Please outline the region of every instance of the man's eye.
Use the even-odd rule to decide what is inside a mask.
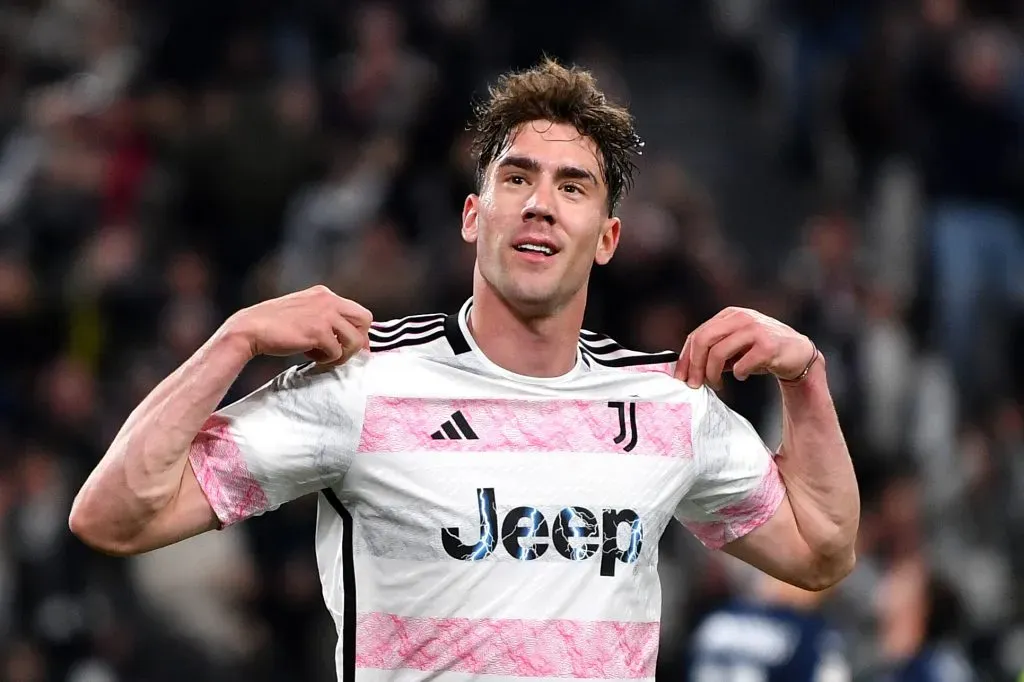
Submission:
[[[569,183],[562,186],[563,191],[572,194],[579,194],[583,192],[582,188],[578,184]]]
[[[525,184],[526,180],[523,176],[519,175],[513,175],[508,177],[508,182],[517,185]]]

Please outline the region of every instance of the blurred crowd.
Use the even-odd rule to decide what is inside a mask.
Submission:
[[[458,215],[473,178],[466,126],[472,101],[496,73],[533,64],[544,53],[590,67],[611,96],[635,103],[640,131],[660,127],[662,139],[700,138],[673,110],[650,113],[668,88],[685,92],[688,111],[731,101],[730,125],[762,151],[764,180],[740,167],[750,185],[771,186],[776,213],[757,211],[694,169],[712,159],[727,167],[730,149],[712,147],[701,161],[650,142],[641,160],[637,188],[621,209],[625,234],[614,263],[594,273],[587,325],[644,350],[678,349],[689,330],[725,305],[746,305],[778,317],[814,338],[828,358],[830,381],[859,475],[863,500],[859,566],[850,578],[811,607],[837,631],[857,680],[1013,680],[1024,667],[1024,386],[1024,163],[1024,10],[1013,0],[738,0],[545,3],[543,9],[483,0],[394,1],[8,0],[0,5],[0,602],[0,680],[27,682],[285,681],[333,679],[334,632],[322,605],[312,543],[312,506],[307,499],[235,528],[132,559],[105,558],[84,548],[66,529],[71,498],[134,405],[240,306],[319,282],[373,310],[376,318],[454,309],[469,295],[473,251],[458,238]],[[662,547],[665,616],[659,678],[689,680],[695,628],[724,604],[780,599],[740,565],[699,549],[680,527],[671,527]],[[768,380],[728,384],[723,396],[774,444],[779,440],[779,398]],[[228,399],[240,397],[283,369],[282,361],[261,358],[247,368]],[[710,77],[672,82],[651,74],[666,72]]]

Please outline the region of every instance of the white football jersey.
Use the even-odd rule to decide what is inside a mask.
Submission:
[[[308,493],[320,493],[315,542],[325,601],[339,632],[336,660],[339,682],[441,679],[654,679],[662,597],[656,565],[658,541],[672,517],[680,521],[707,546],[715,549],[763,524],[776,511],[786,492],[772,455],[748,421],[729,409],[707,388],[693,390],[672,376],[677,353],[636,353],[599,334],[582,331],[575,368],[559,378],[518,376],[490,362],[475,344],[466,324],[471,300],[456,315],[426,314],[372,325],[370,348],[340,367],[322,369],[312,365],[290,369],[253,394],[217,412],[195,440],[189,460],[217,516],[225,526],[268,511]]]

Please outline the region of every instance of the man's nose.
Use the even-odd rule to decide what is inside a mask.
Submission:
[[[547,182],[540,182],[535,185],[534,191],[529,197],[522,211],[522,218],[525,221],[542,220],[549,224],[553,225],[555,221],[553,206],[553,190]]]

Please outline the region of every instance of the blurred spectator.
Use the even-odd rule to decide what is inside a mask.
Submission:
[[[868,276],[864,253],[857,242],[857,230],[850,216],[842,211],[834,210],[811,218],[806,227],[805,241],[785,265],[780,278],[787,292],[788,319],[813,338],[828,361],[830,386],[842,424],[860,424],[865,410],[862,380],[862,341],[866,324],[864,309]],[[853,429],[846,429],[850,436],[855,436]]]
[[[393,138],[383,137],[375,140],[361,149],[353,149],[352,143],[338,143],[331,169],[324,181],[300,194],[289,211],[281,248],[281,291],[293,291],[325,281],[335,263],[331,256],[345,252],[383,208],[387,189],[395,168],[401,161],[401,149]]]
[[[974,26],[930,35],[910,83],[918,118],[919,162],[923,171],[925,190],[932,205],[928,221],[936,281],[935,316],[938,343],[952,361],[959,387],[965,392],[965,405],[991,409],[985,402],[993,385],[1005,393],[1007,387],[1002,384],[1003,368],[978,350],[989,342],[1004,343],[1009,318],[1019,310],[1024,299],[1024,223],[1020,214],[1024,192],[1024,104],[1017,96],[1022,62],[1006,35],[990,26]]]
[[[402,138],[421,112],[435,77],[432,64],[405,45],[405,17],[384,0],[362,4],[356,11],[352,23],[354,35],[354,50],[340,59],[338,65],[336,98],[343,124],[363,133],[388,135]]]
[[[957,597],[949,587],[929,576],[921,561],[909,561],[891,574],[880,595],[886,653],[893,660],[875,678],[882,682],[971,682],[976,679],[963,647],[957,644],[955,624],[961,621]]]
[[[349,292],[353,299],[360,301],[382,319],[401,317],[410,307],[419,309],[421,301],[425,301],[428,294],[427,263],[404,243],[394,225],[386,221],[381,221],[367,229],[345,254],[332,276],[327,279],[334,290]]]
[[[752,597],[738,599],[712,612],[696,629],[693,636],[693,661],[690,679],[700,682],[754,678],[768,681],[807,682],[843,682],[853,679],[841,635],[820,614],[819,607],[825,595],[803,591],[763,575],[753,578]]]

